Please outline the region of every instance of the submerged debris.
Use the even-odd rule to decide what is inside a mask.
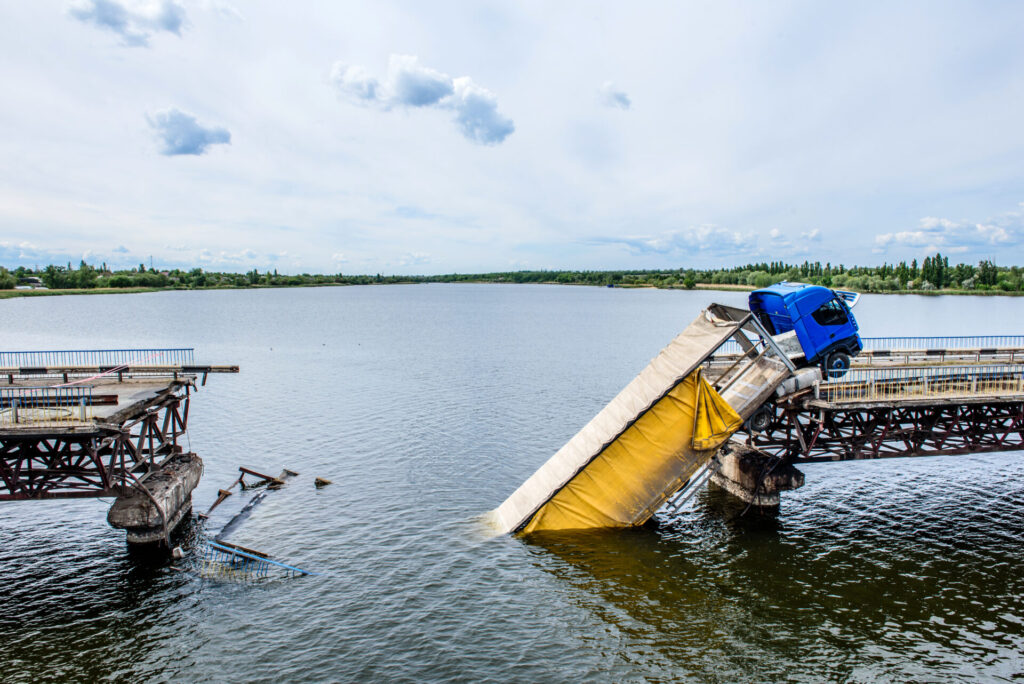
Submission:
[[[245,489],[266,485],[266,489],[254,495],[235,516],[230,519],[213,539],[200,542],[193,555],[199,576],[245,581],[266,578],[275,572],[288,577],[320,574],[301,569],[273,559],[266,553],[225,541],[225,537],[238,528],[250,515],[255,506],[265,499],[269,492],[283,487],[289,479],[299,475],[293,471],[284,468],[279,476],[274,477],[240,466],[240,477],[226,489],[219,490],[217,499],[207,512],[198,516],[204,521],[213,510],[232,494],[231,489],[238,485]],[[246,475],[259,479],[251,484],[245,483]]]
[[[274,571],[278,571],[285,576],[290,577],[308,575],[319,576],[319,573],[311,572],[274,560],[264,553],[226,542],[209,541],[199,561],[199,573],[203,576],[235,579],[240,580],[250,580],[268,577]]]

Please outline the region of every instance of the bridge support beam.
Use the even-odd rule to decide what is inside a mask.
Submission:
[[[777,513],[780,505],[780,492],[799,488],[804,485],[804,474],[791,465],[761,451],[738,442],[730,442],[715,456],[717,471],[711,476],[711,483],[763,513],[770,514]]]

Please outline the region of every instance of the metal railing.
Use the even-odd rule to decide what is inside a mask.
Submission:
[[[0,367],[9,368],[26,368],[68,366],[173,365],[189,365],[193,363],[194,348],[156,348],[148,349],[58,350],[36,351],[0,351]]]
[[[918,350],[952,350],[975,349],[1024,348],[1024,335],[987,335],[983,336],[920,336],[898,337],[866,337],[862,338],[865,350],[891,350],[895,351]]]
[[[841,379],[821,384],[816,391],[816,397],[832,403],[875,401],[884,401],[898,399],[932,398],[997,397],[1024,395],[1024,367],[1017,365],[992,364],[969,366],[929,366],[886,368],[855,368],[850,370]]]
[[[0,426],[8,427],[30,425],[71,425],[89,423],[93,417],[92,401],[93,396],[91,387],[12,387],[0,389]]]

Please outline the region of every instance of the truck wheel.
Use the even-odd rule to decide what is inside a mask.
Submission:
[[[828,354],[823,365],[823,370],[827,379],[837,379],[843,377],[850,367],[851,361],[850,356],[846,353],[842,351],[835,351]]]
[[[760,407],[745,421],[744,426],[748,433],[766,433],[775,421],[775,407],[771,402],[767,402]]]

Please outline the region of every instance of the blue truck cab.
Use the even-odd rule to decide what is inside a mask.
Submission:
[[[863,343],[858,332],[858,325],[851,309],[858,301],[860,295],[852,292],[835,291],[825,287],[799,283],[780,282],[769,287],[752,291],[749,296],[749,308],[772,337],[795,335],[803,354],[806,365],[821,365],[826,377],[842,376],[850,366],[850,358],[862,351]]]

